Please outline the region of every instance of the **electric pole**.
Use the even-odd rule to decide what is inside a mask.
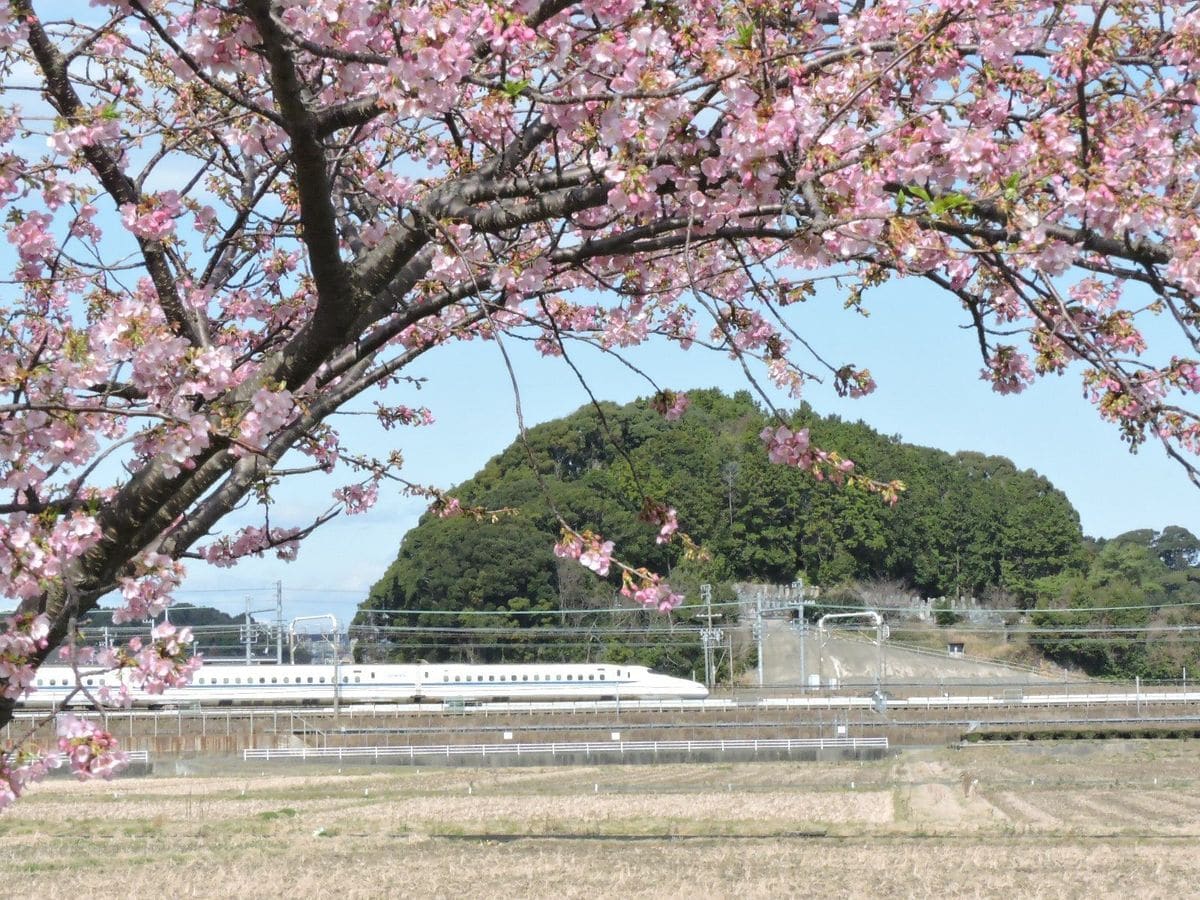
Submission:
[[[715,686],[714,650],[721,645],[723,638],[723,630],[713,627],[714,615],[712,611],[712,585],[705,583],[700,586],[701,598],[705,604],[706,610],[705,614],[706,625],[701,631],[702,646],[704,654],[705,674],[705,685],[711,691]]]

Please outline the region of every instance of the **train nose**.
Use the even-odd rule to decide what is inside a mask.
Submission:
[[[706,699],[709,695],[709,691],[704,685],[684,679],[676,678],[671,679],[673,689],[681,699]]]

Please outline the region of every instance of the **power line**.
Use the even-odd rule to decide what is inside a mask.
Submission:
[[[487,626],[461,626],[457,629],[453,626],[423,625],[354,625],[349,630],[349,635],[365,635],[369,636],[388,635],[518,635],[529,638],[586,635],[595,635],[607,637],[619,637],[625,635],[652,637],[670,637],[676,635],[694,636],[700,634],[700,628],[690,626],[673,629],[657,628],[491,628]]]
[[[531,610],[471,610],[393,609],[360,608],[359,612],[364,614],[454,616],[546,616],[643,613],[659,618],[663,615],[647,607],[635,606],[606,606],[606,607],[562,609],[558,608]],[[703,604],[684,604],[672,610],[672,614],[690,610],[702,610],[706,608]],[[743,607],[742,603],[735,601],[729,601],[722,603],[713,603],[711,607]]]
[[[644,611],[652,612],[641,607],[619,605],[614,607],[599,607],[580,609],[513,610],[459,610],[360,608],[359,613],[397,615],[436,615],[509,616],[615,614]],[[1084,613],[1182,609],[1200,607],[1200,600],[1177,602],[1157,602],[1138,604],[1065,607],[976,607],[972,608],[996,615],[1012,614],[1017,615],[1045,614],[1050,615]],[[810,605],[834,611],[851,611],[870,608],[883,614],[911,610],[911,606],[897,607],[879,606],[868,607],[861,605],[823,602],[819,597],[811,600]],[[275,585],[261,587],[217,588],[184,588],[177,590],[176,594],[238,594],[275,591]],[[285,593],[354,594],[362,595],[365,591],[352,589],[312,587],[285,587]],[[712,604],[713,608],[744,608],[748,605],[741,601],[726,601]],[[705,604],[685,604],[672,611],[678,613],[693,610],[704,610]],[[930,612],[961,613],[964,609],[951,607],[939,609],[930,603]]]

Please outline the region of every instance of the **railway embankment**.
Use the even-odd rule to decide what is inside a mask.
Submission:
[[[637,743],[766,741],[885,737],[890,747],[948,745],[967,740],[1004,740],[1005,733],[1036,741],[1040,735],[1118,736],[1148,729],[1184,735],[1200,727],[1200,693],[1179,685],[1154,687],[1084,683],[1042,686],[979,682],[972,685],[887,684],[880,689],[870,684],[844,686],[837,691],[740,692],[697,703],[610,704],[587,702],[555,704],[493,704],[467,708],[370,706],[320,708],[132,710],[95,716],[129,749],[147,752],[155,762],[237,757],[249,750],[353,750],[369,748],[413,748],[413,756],[429,747],[484,748],[479,752],[502,756],[513,746],[555,745],[630,746]],[[29,721],[20,720],[12,727],[26,729]]]

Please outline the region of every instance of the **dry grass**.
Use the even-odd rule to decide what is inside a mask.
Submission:
[[[181,897],[717,897],[848,896],[1179,897],[1195,893],[1194,841],[1200,832],[1200,749],[1184,743],[1058,748],[979,747],[961,751],[913,751],[878,763],[730,765],[489,770],[351,770],[289,774],[252,768],[223,776],[131,779],[90,786],[57,780],[38,786],[0,821],[0,862],[9,876],[0,884],[2,897],[122,897],[168,893]]]

